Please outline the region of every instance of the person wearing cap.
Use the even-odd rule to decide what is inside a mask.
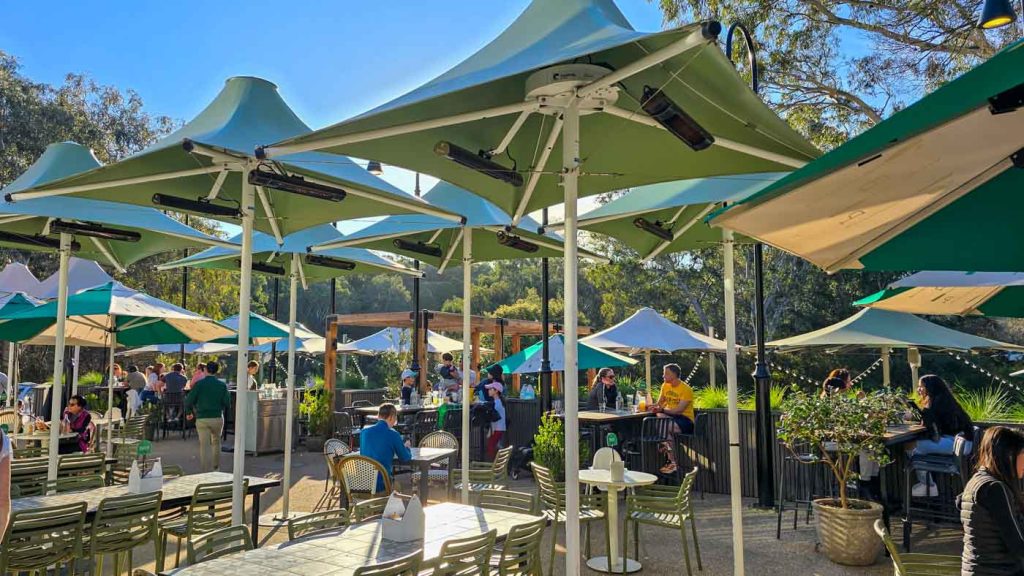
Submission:
[[[392,403],[384,403],[378,409],[378,418],[375,424],[360,430],[360,455],[373,459],[379,463],[391,477],[393,461],[397,458],[401,462],[408,462],[413,458],[409,448],[403,441],[402,437],[394,428],[398,420],[398,410]],[[378,476],[376,491],[384,491],[384,480]]]
[[[503,386],[503,368],[499,365],[495,364],[486,368],[486,371],[489,377],[479,382],[475,388],[475,392],[481,401],[486,401],[488,397],[488,393],[486,390],[486,385],[495,382],[501,383]]]
[[[415,387],[416,383],[417,372],[410,369],[405,369],[401,374],[401,404],[406,405],[411,404],[411,394]]]
[[[504,388],[503,383],[499,380],[494,380],[484,386],[488,396],[488,402],[492,404],[493,411],[497,414],[498,418],[490,423],[491,431],[486,443],[486,451],[488,460],[493,460],[507,428],[506,417],[506,412],[503,402],[503,392]]]

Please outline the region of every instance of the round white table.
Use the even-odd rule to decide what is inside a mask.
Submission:
[[[610,470],[594,469],[588,469],[579,471],[579,482],[595,486],[609,493],[607,515],[611,561],[608,556],[601,556],[588,559],[587,566],[596,571],[614,573],[622,573],[622,562],[626,561],[625,572],[638,572],[642,567],[641,563],[635,560],[622,558],[619,553],[618,534],[619,517],[618,512],[618,492],[629,488],[654,484],[657,480],[657,476],[648,473],[626,470],[622,481],[612,481]]]

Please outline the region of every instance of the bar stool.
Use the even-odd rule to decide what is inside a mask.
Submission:
[[[701,412],[695,413],[694,427],[692,433],[686,434],[681,434],[677,436],[680,444],[680,450],[685,449],[686,455],[690,460],[689,464],[678,463],[678,467],[689,469],[696,467],[703,471],[708,469],[704,462],[699,461],[700,452],[694,446],[699,445],[701,450],[706,451],[707,446],[708,414]],[[703,475],[698,473],[695,479],[694,487],[700,491],[700,496],[703,501],[704,497],[703,482]]]
[[[824,461],[817,455],[807,450],[805,446],[789,447],[781,440],[779,444],[783,449],[783,456],[777,479],[777,525],[776,538],[781,540],[781,528],[787,500],[793,503],[793,529],[796,531],[800,507],[805,506],[805,524],[809,523],[812,511],[812,501],[817,497],[823,497],[826,493],[833,498],[835,494],[834,482],[830,480],[831,474],[819,466]]]
[[[679,447],[676,436],[672,433],[674,422],[671,418],[651,417],[643,418],[640,436],[637,440],[637,448],[640,454],[642,471],[654,474],[663,479],[674,480],[674,484],[679,484],[681,480],[679,461]],[[669,444],[677,462],[676,471],[670,474],[665,474],[660,471],[661,452],[660,448],[665,443]]]

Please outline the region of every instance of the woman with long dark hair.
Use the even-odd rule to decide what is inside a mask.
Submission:
[[[950,455],[954,454],[955,436],[963,434],[967,440],[973,440],[973,422],[956,400],[951,390],[942,378],[936,375],[925,375],[920,378],[916,390],[919,401],[919,406],[922,416],[922,424],[926,427],[927,437],[918,441],[911,455],[920,455],[935,454]],[[912,489],[912,497],[924,497],[928,495],[937,495],[938,491],[926,471],[918,471],[918,483]]]
[[[959,502],[964,533],[961,572],[962,576],[1024,575],[1024,523],[1022,519],[1022,498],[1019,481],[1024,477],[1024,435],[1005,427],[997,426],[986,430],[978,448],[977,471],[966,485]]]

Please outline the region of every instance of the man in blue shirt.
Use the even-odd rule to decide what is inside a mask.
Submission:
[[[363,429],[360,434],[360,455],[368,457],[379,462],[389,475],[392,476],[392,464],[395,458],[402,462],[407,462],[411,460],[412,456],[410,449],[405,445],[400,434],[393,429],[398,420],[398,410],[393,404],[385,403],[378,408],[378,420],[374,425]],[[377,491],[384,491],[384,483],[383,478],[378,478],[377,485]]]

